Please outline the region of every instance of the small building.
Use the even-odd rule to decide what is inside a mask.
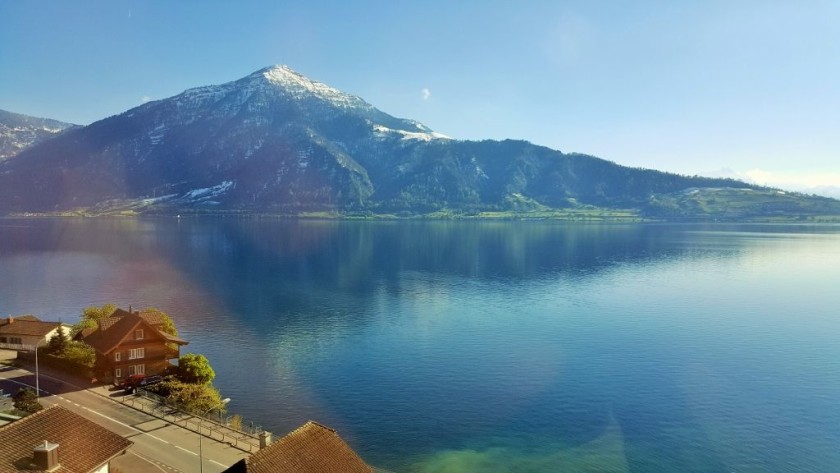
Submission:
[[[97,327],[85,329],[75,337],[93,347],[98,356],[111,373],[105,379],[112,378],[116,382],[136,374],[152,375],[159,374],[172,365],[171,360],[180,358],[180,346],[187,345],[187,341],[162,331],[163,321],[160,315],[152,312],[130,312],[119,309],[109,317],[99,323]]]
[[[25,315],[16,317],[9,316],[0,320],[0,348],[22,351],[33,351],[36,346],[44,346],[48,343],[49,339],[61,330],[69,337],[71,329],[69,325],[63,324],[59,322],[51,322],[43,321],[33,315]]]
[[[101,473],[109,473],[111,460],[124,453],[134,443],[71,411],[60,406],[53,406],[15,421],[0,428],[0,472]]]
[[[313,421],[310,421],[282,438],[228,468],[224,473],[272,473],[276,472],[291,473],[373,473],[374,469],[365,463],[353,449],[340,438],[336,431]]]

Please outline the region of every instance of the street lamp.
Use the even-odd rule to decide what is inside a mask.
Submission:
[[[36,375],[36,401],[38,401],[40,396],[39,379],[39,375],[38,352],[38,348],[40,344],[43,340],[43,337],[36,342],[35,349],[35,353]]]
[[[200,472],[203,473],[203,460],[202,443],[202,439],[203,435],[201,429],[202,423],[204,416],[213,410],[222,407],[232,400],[229,398],[224,398],[220,402],[209,409],[205,411],[199,419],[198,431],[199,437],[199,448],[200,468]]]

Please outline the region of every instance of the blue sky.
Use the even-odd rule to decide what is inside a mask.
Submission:
[[[355,1],[351,2],[217,1],[0,1],[0,109],[86,124],[126,110],[147,100],[168,97],[194,86],[228,82],[271,64],[285,64],[310,77],[359,96],[391,115],[416,119],[445,134],[461,139],[518,138],[557,149],[592,154],[626,165],[693,174],[737,177],[765,184],[840,196],[840,21],[840,2],[832,1],[544,1]]]

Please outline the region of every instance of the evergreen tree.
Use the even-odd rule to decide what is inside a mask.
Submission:
[[[48,349],[50,353],[58,355],[63,355],[68,345],[69,340],[62,326],[60,326],[56,334],[51,337],[48,343]]]

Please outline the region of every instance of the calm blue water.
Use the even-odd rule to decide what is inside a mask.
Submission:
[[[84,306],[109,302],[137,307],[156,306],[171,314],[192,351],[207,354],[218,373],[216,383],[236,411],[280,435],[311,418],[333,427],[373,465],[408,472],[840,472],[840,226],[569,225],[546,222],[306,222],[164,218],[155,220],[0,220],[0,315],[30,313],[74,323]]]

